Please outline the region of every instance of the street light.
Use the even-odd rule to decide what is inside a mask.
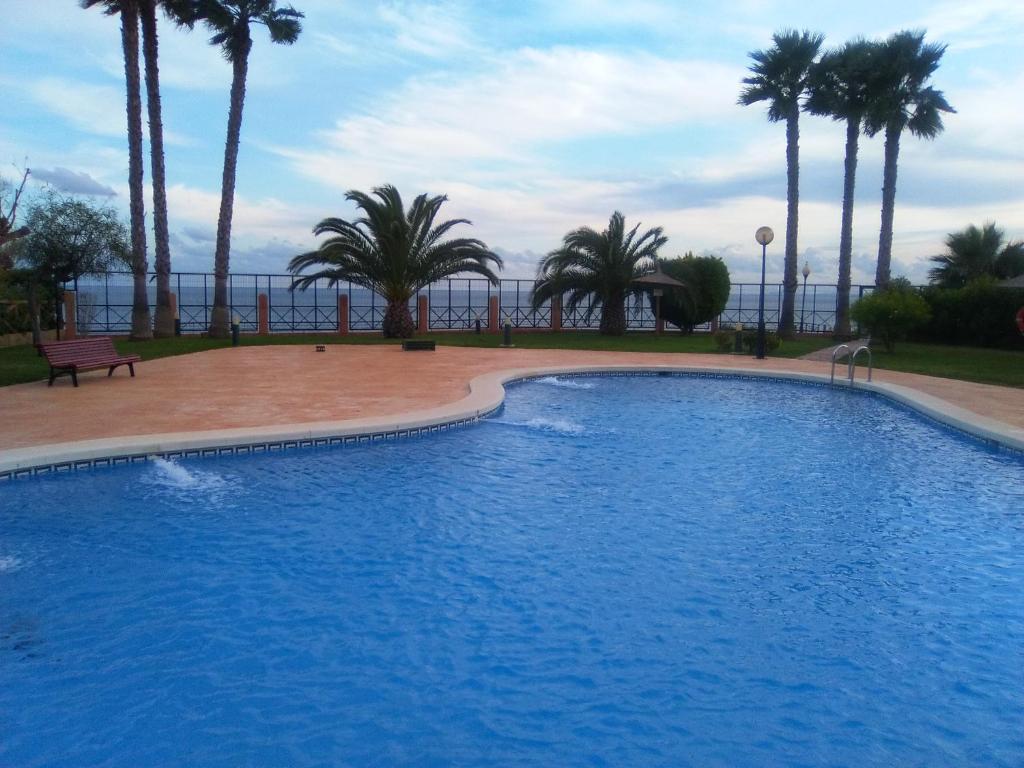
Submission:
[[[762,265],[759,300],[758,332],[756,359],[765,359],[765,350],[766,346],[764,312],[765,275],[766,265],[766,247],[774,238],[774,231],[769,226],[762,226],[755,232],[755,240],[762,245]]]
[[[804,311],[806,299],[806,294],[807,280],[811,272],[808,262],[805,261],[805,263],[802,269],[803,281],[803,289],[801,311],[800,333],[804,333]]]

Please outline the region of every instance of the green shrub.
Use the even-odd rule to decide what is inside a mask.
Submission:
[[[1015,324],[1015,315],[1019,308],[1024,307],[1024,289],[1000,288],[992,280],[980,279],[958,289],[930,287],[921,293],[931,309],[932,320],[914,336],[923,341],[971,346],[1014,348],[1020,349],[1024,345],[1024,341]]]
[[[734,347],[734,339],[735,331],[719,330],[713,334],[713,339],[719,352],[731,352]]]
[[[896,340],[904,339],[912,331],[928,322],[931,312],[926,301],[910,284],[905,278],[899,278],[892,281],[888,287],[867,295],[856,302],[851,309],[851,317],[857,322],[868,329],[873,339],[881,340],[887,351],[894,352]]]
[[[746,350],[749,354],[756,354],[757,338],[757,330],[745,330],[743,336],[743,343]],[[765,350],[766,354],[773,352],[781,346],[781,338],[774,332],[766,332],[765,339]]]
[[[661,302],[661,314],[663,319],[679,328],[685,333],[691,333],[695,326],[709,322],[721,314],[724,309],[729,296],[731,284],[727,266],[720,258],[713,256],[697,256],[688,252],[684,257],[662,261],[661,266],[665,274],[687,285],[687,290],[666,290]],[[651,296],[652,311],[655,303]]]

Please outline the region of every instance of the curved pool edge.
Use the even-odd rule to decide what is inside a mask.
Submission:
[[[30,475],[144,461],[154,456],[168,457],[258,452],[345,443],[379,441],[456,428],[475,422],[503,405],[506,384],[545,376],[579,374],[672,373],[774,379],[829,386],[828,375],[778,370],[676,365],[605,364],[540,366],[493,371],[475,377],[469,381],[469,395],[448,405],[385,416],[267,426],[140,435],[67,442],[0,451],[0,480]],[[878,393],[939,422],[986,441],[1024,452],[1024,430],[973,412],[912,388],[883,382],[856,381],[853,385],[842,383],[834,386]]]

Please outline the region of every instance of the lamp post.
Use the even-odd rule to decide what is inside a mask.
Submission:
[[[655,335],[660,337],[662,328],[661,317],[661,301],[664,291],[662,288],[655,288],[652,292],[655,299]]]
[[[807,280],[811,272],[808,262],[805,261],[805,263],[802,269],[803,281],[803,287],[801,311],[800,333],[804,333],[804,313],[806,298],[806,294]]]
[[[756,359],[765,359],[765,350],[766,346],[764,312],[765,275],[766,265],[766,247],[774,238],[774,231],[769,226],[762,226],[755,232],[755,241],[762,245],[762,266],[759,299],[758,330],[756,353]]]

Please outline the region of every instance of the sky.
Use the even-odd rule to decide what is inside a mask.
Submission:
[[[900,153],[892,274],[926,282],[929,256],[940,253],[947,233],[993,219],[1011,239],[1024,239],[1024,4],[1017,0],[863,2],[604,0],[436,0],[294,0],[305,16],[303,32],[294,46],[273,45],[262,27],[254,32],[240,153],[231,254],[231,271],[284,273],[289,257],[317,246],[311,227],[323,217],[355,215],[344,191],[394,183],[408,202],[420,192],[448,195],[442,217],[471,219],[463,234],[480,238],[505,258],[505,277],[533,277],[539,256],[558,246],[564,233],[582,225],[604,229],[613,210],[624,212],[628,225],[662,226],[669,239],[663,257],[693,252],[724,257],[734,281],[759,279],[760,253],[753,234],[761,224],[775,228],[776,240],[768,252],[768,280],[782,279],[786,189],[784,124],[767,122],[764,106],[736,104],[751,51],[769,47],[773,30],[796,28],[822,32],[830,48],[858,36],[878,39],[901,29],[926,29],[928,40],[949,44],[933,82],[957,110],[934,142],[904,136]],[[127,154],[123,63],[118,20],[69,0],[5,0],[0,35],[0,175],[13,180],[27,164],[35,184],[93,196],[127,212]],[[175,271],[212,271],[231,70],[201,27],[190,33],[160,21],[160,56],[172,257]],[[836,282],[844,150],[844,124],[806,115],[801,118],[800,262],[810,264],[812,284]],[[861,139],[854,225],[853,283],[873,283],[881,197],[882,137]]]

